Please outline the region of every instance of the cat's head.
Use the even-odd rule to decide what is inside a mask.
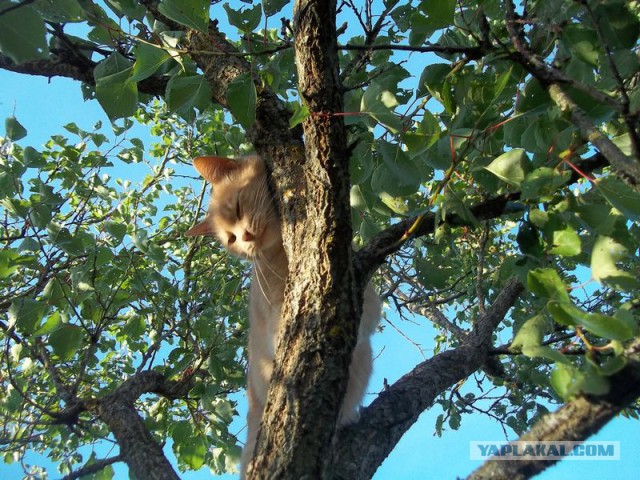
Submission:
[[[269,189],[264,162],[254,155],[240,160],[211,156],[202,156],[194,159],[194,168],[213,186],[208,214],[204,220],[186,232],[186,236],[205,235],[215,235],[232,254],[250,259],[272,256],[282,247],[282,242],[279,217],[275,209]]]

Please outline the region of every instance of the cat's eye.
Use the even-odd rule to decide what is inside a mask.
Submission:
[[[241,218],[241,215],[240,200],[238,195],[236,202],[236,218],[239,219]]]
[[[229,234],[228,239],[228,243],[229,245],[235,243],[236,239],[236,235],[234,234]]]

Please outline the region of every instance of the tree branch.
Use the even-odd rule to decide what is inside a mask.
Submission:
[[[582,109],[567,95],[559,85],[554,83],[548,86],[548,91],[552,99],[563,112],[570,114],[572,120],[578,129],[582,137],[593,144],[607,159],[616,172],[623,178],[627,180],[631,185],[640,190],[640,163],[627,156],[605,135],[597,128]]]
[[[434,213],[428,212],[422,218],[412,217],[401,221],[376,234],[364,248],[356,252],[354,261],[358,278],[364,286],[372,274],[386,259],[386,257],[396,252],[410,239],[431,234],[436,226]],[[510,192],[489,199],[470,208],[471,212],[478,221],[488,220],[515,213],[522,209],[514,203],[520,199],[520,192]],[[581,172],[592,172],[607,166],[608,160],[600,152],[592,156],[575,163]],[[442,222],[454,226],[466,225],[465,220],[455,214],[448,214]],[[583,177],[574,170],[567,184],[572,184]],[[403,238],[413,225],[418,225],[408,238]]]
[[[391,226],[374,236],[367,246],[357,252],[355,256],[355,262],[358,273],[358,278],[365,284],[377,267],[383,263],[387,257],[400,249],[408,239],[427,235],[433,232],[436,225],[435,221],[436,217],[434,213],[429,212],[420,217],[414,217],[406,219]],[[520,191],[501,195],[469,208],[477,220],[485,220],[494,218],[514,212],[509,207],[510,203],[517,201],[520,197]],[[464,220],[454,214],[448,214],[443,222],[452,225],[464,225]],[[403,239],[405,235],[413,225],[417,225],[409,238]]]
[[[17,73],[37,76],[41,76],[49,78],[56,77],[63,77],[77,80],[90,85],[95,85],[95,80],[93,74],[94,69],[97,63],[87,59],[86,64],[80,65],[58,58],[51,58],[26,62],[18,64],[14,63],[9,57],[0,53],[0,68]],[[140,92],[156,96],[164,96],[168,79],[153,76],[138,82],[138,88]]]
[[[134,407],[134,402],[142,395],[146,393],[157,393],[170,398],[175,398],[179,395],[184,395],[189,389],[189,382],[178,382],[167,380],[165,376],[159,372],[152,370],[136,374],[124,382],[113,392],[97,400],[88,400],[84,402],[86,408],[94,412],[107,425],[119,444],[122,459],[127,465],[136,478],[152,478],[174,480],[178,480],[178,476],[164,454],[161,447],[151,433]]]
[[[360,421],[354,425],[346,427],[338,431],[334,447],[334,468],[330,476],[335,479],[364,480],[372,477],[378,467],[393,449],[399,440],[424,410],[430,407],[437,396],[481,367],[486,361],[491,344],[492,334],[516,300],[523,288],[518,280],[512,279],[505,286],[486,313],[479,318],[473,330],[458,348],[441,353],[420,364],[379,395],[373,403],[363,410]]]
[[[94,461],[93,463],[86,465],[81,468],[66,475],[61,480],[73,480],[78,479],[82,477],[94,474],[99,472],[108,466],[118,462],[122,461],[122,455],[116,455],[116,456]]]
[[[624,408],[628,406],[640,396],[640,340],[636,340],[624,351],[629,364],[624,369],[609,378],[611,386],[609,393],[603,396],[582,396],[571,401],[555,412],[546,415],[533,426],[530,431],[520,437],[517,441],[583,441],[598,431]],[[530,478],[556,463],[557,460],[542,460],[534,457],[529,460],[509,461],[501,461],[489,460],[469,476],[469,480],[494,479],[516,480]]]

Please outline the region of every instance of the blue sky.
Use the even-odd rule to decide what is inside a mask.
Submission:
[[[435,420],[441,410],[438,405],[423,414],[418,422],[405,436],[374,477],[379,480],[398,479],[452,478],[466,476],[481,463],[469,460],[469,442],[481,440],[504,441],[504,436],[501,428],[485,416],[471,415],[464,416],[459,431],[446,430],[441,439],[433,435]],[[79,83],[65,79],[54,78],[50,81],[44,78],[24,76],[0,70],[0,87],[3,94],[0,100],[0,121],[14,114],[28,131],[28,136],[18,143],[37,148],[53,134],[65,134],[63,125],[74,122],[87,131],[100,119],[107,134],[109,121],[96,101],[84,102]],[[620,417],[613,421],[591,440],[621,441],[621,461],[565,461],[543,473],[539,478],[545,479],[638,478],[637,460],[640,456],[640,444],[637,440],[638,423]],[[384,333],[374,336],[374,350],[379,353],[370,387],[371,392],[381,391],[385,377],[390,384],[423,360],[419,351],[392,328],[386,328]],[[391,319],[415,342],[421,344],[428,357],[432,345],[433,331],[426,320],[417,325],[403,322],[391,315]],[[20,477],[22,471],[19,466],[0,464],[0,478],[12,479]],[[207,470],[183,475],[188,479],[211,478]],[[148,145],[151,137],[142,126],[135,131]],[[126,478],[125,469],[119,467],[116,478]],[[52,469],[50,478],[57,478],[56,472]],[[242,417],[237,423],[240,427],[243,422]]]

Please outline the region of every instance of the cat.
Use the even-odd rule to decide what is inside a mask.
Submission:
[[[281,313],[288,270],[288,263],[282,242],[280,219],[270,192],[265,165],[258,156],[250,156],[237,160],[212,156],[202,156],[194,159],[194,168],[213,186],[208,213],[204,220],[187,231],[186,236],[214,235],[230,253],[254,262],[250,289],[247,391],[249,407],[247,418],[247,438],[241,461],[241,478],[245,477],[247,464],[251,459],[267,395],[279,334]],[[358,408],[363,396],[372,371],[372,353],[370,338],[377,326],[381,312],[381,303],[371,284],[365,289],[362,318],[350,368],[347,390],[339,416],[339,424],[344,425],[355,422],[358,418]]]

